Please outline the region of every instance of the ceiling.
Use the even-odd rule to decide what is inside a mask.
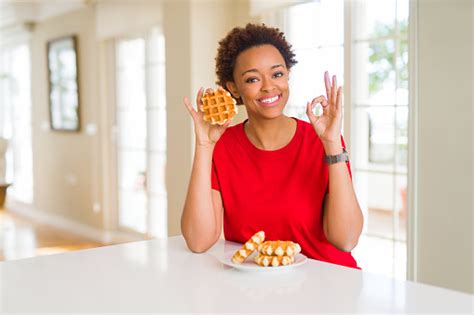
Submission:
[[[90,0],[30,0],[26,1],[22,0],[0,0],[0,30],[8,28],[14,27],[20,24],[27,23],[36,22],[68,12],[83,8],[89,5],[94,1]]]

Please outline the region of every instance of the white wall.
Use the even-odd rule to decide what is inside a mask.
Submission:
[[[418,176],[418,200],[417,241],[418,259],[416,267],[418,281],[463,291],[474,293],[472,282],[473,275],[472,200],[472,145],[473,73],[473,48],[472,44],[473,36],[472,19],[473,15],[472,2],[463,0],[446,1],[438,0],[419,0],[418,5],[418,91],[418,115],[417,119],[419,160],[416,165],[416,176]]]
[[[191,94],[191,86],[191,22],[190,15],[191,5],[185,1],[166,2],[164,9],[164,28],[166,52],[166,83],[167,105],[167,154],[166,185],[168,193],[168,235],[180,235],[180,220],[191,164],[191,124],[188,118],[188,114],[182,103],[182,96]]]
[[[95,34],[95,12],[91,7],[46,20],[36,25],[32,37],[31,55],[32,61],[32,99],[34,187],[34,207],[37,211],[46,213],[94,227],[101,228],[103,223],[102,213],[93,212],[93,204],[100,201],[99,154],[99,142],[97,134],[90,135],[85,132],[86,126],[90,124],[97,126],[98,122],[99,94],[98,69],[98,46]],[[78,37],[78,52],[81,132],[76,133],[55,131],[49,130],[48,91],[46,52],[46,45],[49,40],[75,33]]]

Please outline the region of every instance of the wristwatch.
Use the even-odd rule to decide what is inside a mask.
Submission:
[[[347,152],[345,148],[343,148],[343,152],[341,154],[335,155],[325,156],[325,159],[326,163],[331,164],[333,164],[341,162],[347,162],[349,161],[349,157]]]

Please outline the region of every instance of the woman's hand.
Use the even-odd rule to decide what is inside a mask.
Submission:
[[[196,146],[213,146],[219,139],[224,132],[226,128],[230,125],[230,121],[228,121],[223,125],[212,125],[208,122],[204,120],[204,113],[199,110],[195,110],[190,103],[188,97],[184,97],[183,101],[191,116],[194,122],[196,139]],[[199,89],[196,100],[197,107],[203,104],[202,103],[203,88]]]
[[[328,72],[326,71],[324,75],[325,87],[326,85],[327,98],[322,95],[313,99],[312,101],[307,103],[307,115],[316,132],[320,138],[328,155],[340,154],[342,151],[341,132],[342,122],[342,87],[337,87],[337,82],[335,74],[332,78],[332,85],[330,81]],[[313,112],[314,107],[319,103],[322,105],[323,113],[321,116],[316,116]]]

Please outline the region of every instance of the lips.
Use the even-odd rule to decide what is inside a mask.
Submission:
[[[260,105],[264,107],[271,107],[276,106],[281,98],[281,94],[273,96],[258,99],[259,106]]]

